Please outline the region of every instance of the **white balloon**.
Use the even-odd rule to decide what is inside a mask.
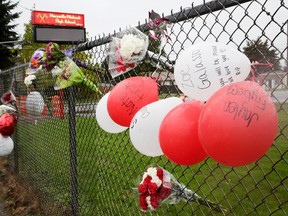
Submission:
[[[130,127],[130,138],[133,145],[139,152],[147,156],[159,156],[163,155],[158,136],[159,129],[163,119],[168,113],[171,109],[184,102],[179,98],[172,97],[160,100],[149,104],[143,107],[136,113],[131,122]]]
[[[27,97],[26,102],[26,108],[28,113],[32,115],[41,115],[43,111],[44,107],[44,100],[42,96],[39,92],[36,91],[32,91]]]
[[[12,139],[8,136],[2,136],[0,133],[0,156],[5,156],[10,155],[14,148],[14,143]]]
[[[124,127],[118,124],[112,120],[108,112],[107,107],[107,101],[110,94],[110,92],[109,92],[102,97],[97,105],[96,110],[96,118],[98,123],[101,128],[107,132],[112,133],[119,133],[124,131],[129,127]]]
[[[250,61],[247,56],[236,49],[221,43],[201,43],[191,46],[180,54],[175,64],[174,76],[177,85],[182,92],[193,99],[205,101],[220,88],[231,83],[245,80],[250,73],[251,65]]]

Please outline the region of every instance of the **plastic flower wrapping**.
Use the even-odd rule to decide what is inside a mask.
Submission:
[[[76,64],[73,60],[67,57],[66,57],[59,61],[58,66],[53,68],[52,71],[52,75],[57,78],[54,85],[54,89],[57,90],[61,89],[66,88],[73,85],[74,84],[79,84],[83,83],[85,85],[90,89],[101,94],[102,94],[95,84],[93,82],[86,78],[86,77],[82,71]]]
[[[112,78],[116,77],[133,69],[134,69],[145,56],[148,48],[149,42],[148,36],[143,33],[135,28],[131,28],[120,32],[115,35],[110,43],[108,52],[109,60],[109,71],[112,77]]]
[[[182,200],[188,202],[193,201],[206,206],[215,211],[219,212],[223,212],[228,211],[220,205],[207,200],[202,199],[199,195],[194,192],[181,183],[177,181],[175,177],[171,173],[164,169],[160,167],[149,167],[142,177],[142,180],[138,186],[139,198],[139,202],[141,210],[145,212],[148,211],[155,210],[160,207],[161,203],[175,204]]]

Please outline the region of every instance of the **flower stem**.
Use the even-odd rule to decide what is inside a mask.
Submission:
[[[221,212],[223,213],[227,212],[227,209],[223,207],[223,206],[216,203],[212,202],[208,200],[203,199],[196,193],[189,189],[188,189],[183,185],[179,183],[179,188],[182,192],[180,195],[182,199],[184,199],[186,202],[195,201],[202,205],[204,205],[217,212]]]

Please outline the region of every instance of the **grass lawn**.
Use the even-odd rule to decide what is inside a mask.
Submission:
[[[192,166],[178,166],[168,161],[165,156],[153,158],[144,156],[136,151],[130,141],[128,130],[119,134],[110,134],[103,131],[98,125],[95,118],[76,118],[77,164],[79,203],[80,215],[150,215],[150,213],[142,213],[138,206],[138,196],[132,189],[136,184],[143,172],[148,166],[157,164],[167,169],[181,182],[204,198],[220,204],[229,209],[228,215],[284,215],[284,212],[288,212],[287,202],[288,168],[287,160],[288,148],[288,104],[282,105],[276,104],[279,118],[279,132],[274,143],[265,156],[255,163],[246,166],[234,168],[222,166],[209,159],[199,164]],[[69,132],[69,124],[67,120],[55,120],[51,119],[35,124],[28,122],[19,122],[17,137],[20,173],[46,196],[41,201],[49,213],[53,207],[58,211],[69,211],[70,189]],[[212,212],[206,207],[194,202],[187,203],[181,202],[175,205],[164,204],[158,210],[151,213],[151,215],[222,215],[224,214]],[[49,197],[57,203],[53,205],[47,201]]]

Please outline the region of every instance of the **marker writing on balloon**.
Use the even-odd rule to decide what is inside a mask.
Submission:
[[[194,73],[203,72],[199,77],[200,80],[202,85],[197,85],[198,89],[206,89],[210,87],[211,85],[211,83],[208,78],[206,70],[206,66],[205,68],[202,61],[201,53],[199,49],[197,49],[192,52],[192,60],[194,63],[197,59],[197,63],[196,61],[195,66],[197,68],[194,72]]]
[[[132,120],[131,123],[130,129],[133,129],[135,125],[137,122],[137,118],[136,118]]]
[[[257,106],[256,107],[264,111],[266,107],[266,100],[262,98],[262,97],[258,95],[258,91],[256,90],[252,90],[252,92],[248,89],[244,89],[236,85],[231,85],[228,89],[227,91],[227,95],[234,95],[243,96],[247,99],[248,103],[251,100],[257,104]]]
[[[237,117],[240,118],[241,118],[247,122],[246,128],[247,126],[248,128],[254,118],[255,121],[258,121],[259,117],[257,113],[251,111],[246,107],[247,103],[248,102],[243,102],[241,107],[237,102],[231,101],[227,101],[229,102],[225,102],[224,107],[224,112],[228,112],[229,113],[234,114],[233,120],[234,118],[234,121]]]
[[[212,46],[213,54],[215,56],[219,55],[218,54],[217,51],[217,47],[216,46]]]
[[[135,95],[135,98],[133,98],[137,100],[138,98],[138,102],[140,100],[143,100],[143,93],[141,96],[140,92],[141,94],[141,91],[138,86],[132,83],[127,83],[125,86],[127,90],[128,90],[133,94]]]
[[[120,99],[122,102],[121,106],[125,106],[127,108],[126,110],[128,113],[128,115],[131,115],[137,112],[135,111],[138,110],[138,106],[137,108],[135,104],[129,97],[128,98],[126,94],[125,96],[120,98]]]
[[[183,70],[180,71],[180,73],[182,76],[182,81],[186,82],[184,83],[182,82],[181,84],[183,88],[187,87],[189,88],[194,87],[194,85],[191,79],[191,77],[190,72],[189,74],[190,68],[188,64],[187,66],[186,64],[187,68],[186,72]]]
[[[241,73],[240,68],[238,67],[233,68],[235,69],[235,73],[236,75],[240,75]]]
[[[143,118],[143,119],[150,115],[150,113],[147,108],[146,106],[142,108],[141,111],[141,118]]]

